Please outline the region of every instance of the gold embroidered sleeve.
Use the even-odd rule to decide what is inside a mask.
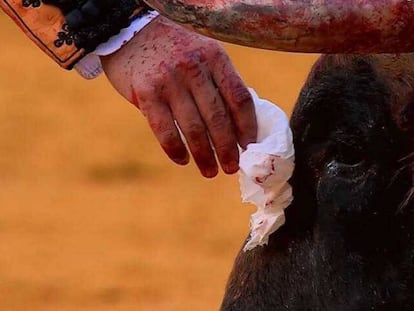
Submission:
[[[78,48],[75,45],[71,34],[67,28],[64,17],[60,10],[53,6],[44,4],[39,0],[0,0],[0,7],[5,11],[33,42],[62,67],[70,70],[78,60],[83,57],[85,53],[84,49]]]

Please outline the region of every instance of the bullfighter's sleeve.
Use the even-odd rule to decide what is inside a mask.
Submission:
[[[119,33],[121,29],[128,27],[131,22],[150,9],[140,0],[109,1],[105,0],[64,1],[44,0],[0,0],[0,6],[33,42],[63,68],[70,69],[83,57],[94,50],[98,45],[107,41],[110,37]]]

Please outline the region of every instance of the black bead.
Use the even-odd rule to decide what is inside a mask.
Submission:
[[[54,45],[59,48],[60,47],[64,44],[64,40],[60,39],[54,41]]]
[[[41,1],[39,0],[23,0],[22,3],[23,7],[28,7],[32,6],[34,8],[40,7],[41,3]]]
[[[84,25],[86,24],[86,20],[81,10],[77,9],[71,11],[65,16],[66,22],[68,25],[70,29],[74,30],[78,29]]]
[[[81,8],[81,10],[84,15],[88,17],[96,17],[100,15],[102,10],[99,4],[99,0],[88,0]]]

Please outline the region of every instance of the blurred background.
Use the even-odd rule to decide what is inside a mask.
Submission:
[[[131,310],[156,311],[218,310],[227,278],[238,250],[248,233],[249,216],[254,207],[241,204],[237,176],[219,176],[212,180],[203,179],[193,164],[184,168],[174,165],[164,155],[141,114],[114,91],[103,76],[93,81],[85,81],[75,73],[62,70],[23,35],[20,31],[4,14],[0,13],[0,217],[0,311]],[[272,100],[290,113],[299,91],[316,56],[270,52],[226,45],[235,65],[247,83],[262,97]]]

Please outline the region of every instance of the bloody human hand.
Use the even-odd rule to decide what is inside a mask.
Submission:
[[[174,24],[160,16],[146,27],[118,52],[102,58],[102,63],[107,77],[118,92],[141,110],[165,152],[175,162],[182,165],[189,163],[189,156],[176,125],[181,129],[189,149],[203,176],[214,177],[218,172],[218,168],[214,153],[214,150],[224,172],[230,174],[235,173],[238,169],[238,144],[244,148],[247,144],[255,141],[257,128],[253,102],[245,85],[234,69],[225,51],[216,41],[203,37]]]

